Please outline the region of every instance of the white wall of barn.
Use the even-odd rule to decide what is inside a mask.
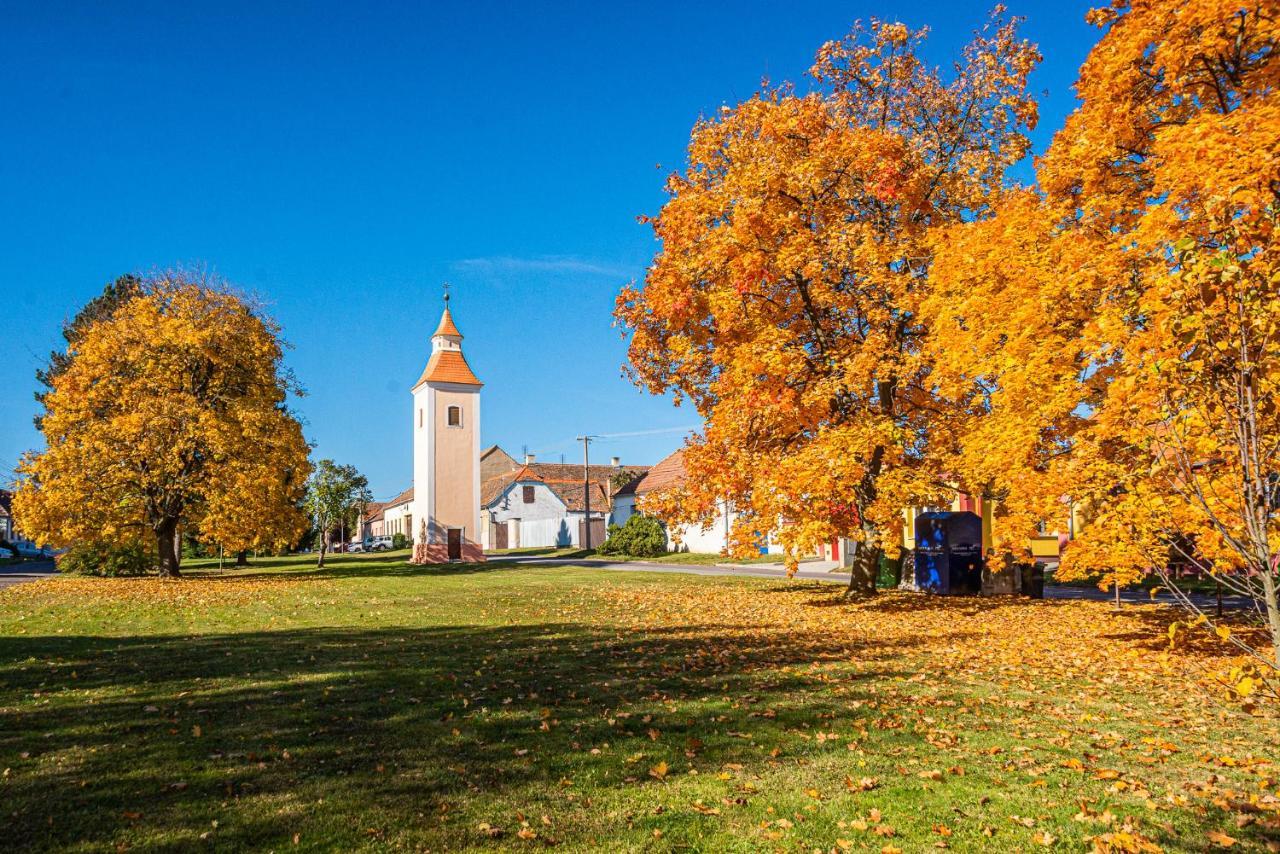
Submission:
[[[681,525],[667,531],[668,550],[701,553],[721,553],[726,546],[729,530],[737,516],[729,502],[723,502],[718,505],[717,513],[709,526],[705,529],[699,525]],[[611,522],[622,526],[636,511],[636,497],[632,495],[616,496]],[[769,553],[782,553],[781,547],[770,540],[766,545]],[[677,545],[674,533],[678,533],[679,546]]]
[[[548,547],[576,545],[578,541],[578,525],[584,514],[569,511],[561,499],[544,483],[537,481],[526,481],[512,484],[485,509],[489,516],[489,541],[492,542],[492,528],[498,525],[508,525],[508,548]],[[532,502],[524,502],[525,486],[532,487]]]

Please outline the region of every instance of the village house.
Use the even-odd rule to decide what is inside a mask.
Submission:
[[[14,530],[11,507],[12,497],[12,493],[7,490],[0,490],[0,540],[7,542],[12,542],[14,538]]]
[[[626,520],[639,511],[639,506],[646,496],[679,486],[687,477],[682,450],[677,450],[652,467],[641,477],[623,485],[614,495],[613,524],[625,524]],[[701,553],[721,553],[726,549],[731,529],[738,515],[728,499],[717,502],[716,513],[707,525],[687,524],[667,527],[668,550]],[[761,554],[781,551],[779,546],[765,541],[759,546]]]
[[[386,502],[378,502],[374,501],[366,505],[361,515],[351,538],[352,542],[364,542],[381,535],[380,531],[385,515]],[[376,528],[380,533],[374,533]]]
[[[527,455],[524,464],[491,475],[482,484],[482,541],[487,549],[579,546],[585,543],[589,511],[592,546],[604,543],[607,523],[616,522],[613,498],[619,483],[642,476],[648,467],[623,467],[617,458],[609,465],[592,465],[585,470],[581,464],[538,463],[533,455]]]

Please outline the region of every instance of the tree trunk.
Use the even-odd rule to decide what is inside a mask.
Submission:
[[[320,540],[320,546],[317,567],[322,569],[324,566],[325,556],[329,541],[329,535],[328,531],[324,531],[321,535]]]
[[[1277,599],[1277,590],[1274,576],[1269,565],[1261,572],[1268,626],[1273,645],[1272,658],[1280,666],[1280,603]]]
[[[238,567],[244,567],[248,566],[248,552],[244,550],[237,552],[236,561],[235,565]]]
[[[864,533],[865,538],[857,547],[851,567],[850,581],[845,593],[845,598],[864,598],[874,596],[876,592],[876,583],[879,572],[879,564],[883,550],[878,546],[870,546],[866,543],[874,540],[874,536],[868,536]]]
[[[161,576],[175,578],[180,576],[180,556],[178,534],[178,520],[174,518],[167,518],[162,520],[154,527],[157,543],[159,562],[159,571]]]

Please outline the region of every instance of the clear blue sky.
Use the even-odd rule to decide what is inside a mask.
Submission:
[[[750,96],[762,78],[800,80],[819,44],[869,16],[932,26],[930,52],[943,61],[985,17],[989,3],[599,3],[69,3],[0,1],[0,293],[5,322],[0,330],[0,482],[24,450],[41,444],[32,424],[34,372],[57,342],[60,324],[118,274],[180,264],[204,264],[264,301],[293,344],[288,361],[310,393],[298,406],[317,454],[361,467],[380,498],[410,485],[410,386],[423,367],[440,310],[440,282],[453,282],[455,314],[471,364],[484,382],[483,440],[518,454],[524,444],[548,461],[580,458],[575,434],[649,431],[693,425],[696,413],[637,391],[620,373],[625,347],[610,315],[618,287],[641,275],[657,244],[635,217],[659,210],[663,175],[680,164],[691,125],[702,114]],[[1011,2],[1047,58],[1033,84],[1043,95],[1038,152],[1071,107],[1075,73],[1097,34],[1082,21],[1090,2]],[[681,443],[679,431],[600,441],[592,454],[651,464]]]

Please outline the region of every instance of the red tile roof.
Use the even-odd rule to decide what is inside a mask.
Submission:
[[[531,463],[488,479],[482,485],[481,506],[489,506],[501,496],[511,484],[523,482],[543,482],[566,505],[567,510],[580,512],[585,509],[583,466],[574,464]],[[589,467],[590,497],[593,512],[609,509],[612,490],[612,479],[619,469],[606,465]],[[646,471],[648,467],[628,466],[625,470],[638,473]]]
[[[483,385],[473,373],[460,350],[442,350],[433,353],[423,373],[413,388],[415,389],[427,382],[443,382],[475,386],[479,387]]]
[[[414,499],[414,488],[410,487],[389,501],[383,503],[382,506],[383,511],[397,507]]]
[[[683,450],[677,450],[652,467],[634,486],[634,494],[642,495],[680,485],[688,477],[683,461]]]

